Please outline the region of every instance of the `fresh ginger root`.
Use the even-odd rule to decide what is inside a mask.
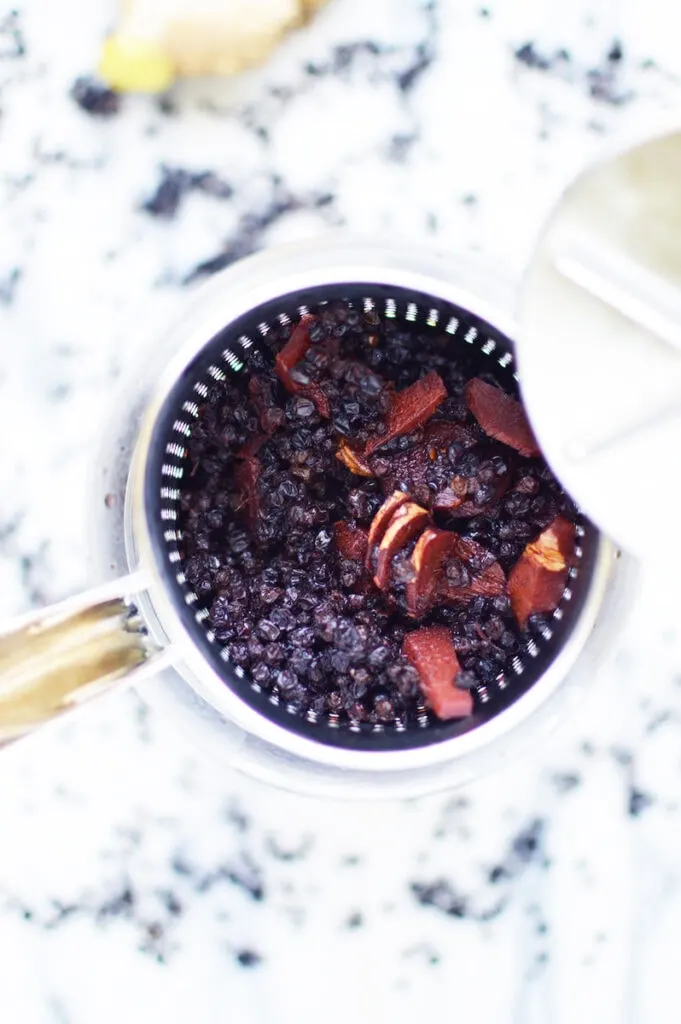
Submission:
[[[326,0],[121,0],[121,15],[118,29],[105,41],[99,69],[100,75],[109,86],[119,91],[162,92],[178,77],[236,74],[262,62],[288,32],[303,24]]]

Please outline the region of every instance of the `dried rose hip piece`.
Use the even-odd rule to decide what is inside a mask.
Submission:
[[[431,417],[438,407],[448,396],[447,390],[440,376],[436,372],[432,371],[425,376],[393,396],[391,406],[386,417],[386,432],[368,441],[366,447],[366,454],[369,455],[380,446],[398,436],[409,433],[426,422]]]
[[[509,575],[509,592],[512,610],[520,628],[524,629],[530,616],[537,613],[553,612],[561,599],[567,581],[570,564],[573,559],[576,533],[574,525],[562,517],[557,517],[538,538],[527,546]]]
[[[414,502],[408,501],[398,508],[392,515],[377,551],[374,576],[374,581],[377,587],[384,590],[390,586],[390,570],[393,557],[422,531],[424,527],[429,521],[428,512]]]
[[[539,612],[549,613],[555,610],[564,591],[567,573],[550,571],[523,555],[512,571],[509,578],[509,588],[512,610],[520,628],[524,629],[530,616]]]
[[[576,533],[575,525],[561,516],[557,516],[535,541],[527,545],[526,552],[531,553],[533,558],[540,564],[553,571],[562,571],[567,564],[568,568],[574,559],[574,552]]]
[[[471,412],[487,435],[515,449],[523,455],[533,457],[541,453],[521,403],[500,389],[478,378],[474,378],[466,384],[464,391],[466,402]]]
[[[502,568],[491,553],[481,545],[469,538],[464,538],[453,532],[454,542],[449,557],[449,564],[445,563],[439,590],[439,599],[445,603],[468,603],[476,597],[490,598],[504,595],[507,590],[507,581]]]
[[[453,550],[456,544],[457,536],[452,532],[432,527],[425,529],[417,541],[411,559],[415,578],[406,585],[406,601],[408,614],[415,618],[421,618],[430,610],[436,600],[444,558]]]
[[[302,386],[291,377],[291,371],[303,358],[311,345],[310,334],[310,327],[316,318],[306,313],[294,328],[289,339],[275,357],[275,365],[277,374],[286,389],[291,393],[298,393]]]
[[[330,415],[330,408],[328,399],[319,385],[315,383],[302,383],[294,379],[292,372],[296,366],[304,357],[311,345],[310,332],[310,326],[317,318],[309,314],[305,314],[293,330],[291,336],[285,345],[277,354],[275,358],[275,366],[277,374],[287,391],[293,394],[304,394],[313,402],[318,413],[327,420]]]
[[[364,562],[368,545],[368,531],[362,527],[354,526],[344,521],[337,521],[334,525],[334,534],[336,546],[343,557],[354,561]]]
[[[403,653],[418,673],[422,690],[436,716],[442,720],[465,717],[473,712],[473,699],[470,692],[456,687],[455,682],[460,670],[460,666],[450,632],[445,626],[432,626],[421,628],[408,634],[403,643]]]
[[[373,478],[374,474],[367,461],[362,451],[349,445],[346,441],[341,440],[336,456],[348,469],[356,475]]]

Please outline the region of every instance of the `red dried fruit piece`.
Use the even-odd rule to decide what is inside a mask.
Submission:
[[[437,594],[444,557],[453,550],[457,539],[454,533],[432,527],[425,529],[415,546],[411,559],[415,579],[406,585],[406,600],[408,615],[419,619],[431,609]]]
[[[433,492],[428,483],[428,477],[436,459],[448,459],[448,451],[451,443],[459,443],[464,448],[469,448],[477,442],[475,434],[468,428],[458,424],[442,421],[427,424],[423,431],[423,436],[418,438],[412,446],[405,451],[383,455],[380,451],[366,460],[368,466],[380,480],[384,492],[395,490],[398,484],[403,485],[418,502],[428,507],[433,499]]]
[[[373,477],[374,475],[368,463],[362,450],[352,447],[346,441],[342,440],[336,453],[336,458],[340,461],[354,474],[365,477]]]
[[[427,424],[424,429],[423,438],[423,443],[443,454],[447,455],[449,446],[455,442],[461,444],[464,449],[468,449],[478,443],[479,438],[472,428],[447,421],[438,421]]]
[[[520,628],[524,629],[530,616],[536,613],[548,613],[554,611],[559,602],[565,587],[567,572],[553,572],[528,559],[523,555],[511,572],[509,579],[509,588],[513,613]]]
[[[473,713],[473,699],[470,692],[456,687],[455,682],[460,670],[459,663],[449,630],[443,626],[421,627],[407,635],[403,643],[403,653],[419,674],[421,688],[435,715],[442,720],[465,717]]]
[[[534,556],[539,563],[554,571],[562,571],[565,565],[569,567],[575,562],[575,552],[576,528],[574,524],[561,516],[557,516],[536,540],[528,545],[526,549],[533,552]]]
[[[464,391],[466,402],[469,409],[487,435],[515,449],[525,456],[532,457],[541,453],[521,403],[498,388],[478,378],[474,378],[466,384]]]
[[[291,372],[294,368],[304,357],[311,345],[310,336],[310,326],[317,318],[309,314],[305,314],[293,330],[288,341],[277,354],[275,360],[276,373],[287,391],[293,394],[303,394],[313,402],[318,413],[327,420],[330,416],[330,408],[327,396],[319,385],[315,383],[303,384],[294,379]]]
[[[409,433],[426,422],[433,414],[438,407],[448,396],[445,384],[436,372],[432,371],[423,378],[393,396],[391,406],[386,417],[386,432],[368,441],[366,445],[366,454],[369,455],[377,448],[395,437]]]
[[[240,508],[244,509],[246,519],[252,529],[256,525],[260,507],[260,501],[258,489],[258,485],[262,469],[262,465],[258,459],[252,456],[247,456],[237,466],[235,472],[235,480],[240,498]]]
[[[470,590],[472,597],[483,597],[490,598],[504,595],[507,591],[507,580],[501,565],[496,561],[479,573],[472,581],[470,586]]]
[[[445,603],[468,603],[476,597],[494,597],[504,595],[507,589],[507,581],[502,567],[484,547],[471,539],[452,534],[455,539],[449,556],[462,562],[470,575],[470,582],[464,585],[453,584],[443,573],[438,598]]]
[[[390,583],[390,571],[392,559],[401,549],[418,535],[429,520],[428,512],[420,506],[413,502],[407,501],[394,512],[388,524],[377,551],[374,578],[374,582],[379,589],[387,589]],[[371,557],[371,549],[368,556]]]
[[[334,524],[334,533],[337,549],[344,558],[360,562],[364,561],[368,545],[368,530],[352,525],[344,521],[339,521]]]
[[[316,318],[309,314],[305,314],[294,328],[289,339],[280,351],[276,354],[275,365],[277,374],[286,389],[291,393],[298,393],[301,389],[301,385],[291,378],[291,371],[304,356],[311,345],[309,330],[311,324]]]
[[[370,563],[373,551],[382,539],[394,512],[402,505],[409,500],[409,496],[401,491],[395,491],[383,504],[376,513],[373,519],[369,530],[367,558],[366,563],[367,568],[371,567]]]
[[[507,580],[499,563],[495,562],[492,566],[488,567],[471,580],[470,584],[462,586],[456,586],[445,580],[441,585],[438,597],[442,603],[451,604],[467,604],[477,597],[483,597],[488,598],[501,596],[505,594],[507,589]]]
[[[535,541],[527,545],[521,557],[512,570],[509,577],[509,591],[512,609],[520,628],[524,629],[530,616],[537,613],[549,613],[555,610],[565,589],[570,565],[573,560],[576,534],[575,526],[563,517],[557,517]]]

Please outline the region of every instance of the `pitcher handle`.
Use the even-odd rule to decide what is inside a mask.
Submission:
[[[30,613],[0,627],[0,747],[29,733],[123,681],[136,679],[159,669],[168,658],[168,648],[159,647],[147,635],[134,602],[135,595],[147,590],[148,580],[145,572],[137,572],[105,584],[57,604]]]

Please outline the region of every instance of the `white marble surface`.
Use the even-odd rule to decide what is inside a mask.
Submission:
[[[514,1024],[676,1022],[681,899],[681,648],[676,635],[678,585],[650,571],[631,618],[582,712],[547,746],[535,749],[512,771],[452,795],[402,806],[330,806],[265,790],[206,761],[131,692],[114,695],[65,725],[3,753],[0,774],[0,1020],[9,1024],[185,1024],[282,1024],[430,1020]],[[341,225],[379,234],[397,233],[480,254],[512,275],[520,270],[542,217],[561,183],[629,120],[646,121],[680,103],[678,37],[666,27],[674,4],[660,0],[603,4],[456,0],[336,0],[311,29],[286,44],[265,69],[230,85],[178,88],[169,114],[148,98],[128,98],[108,121],[85,115],[68,96],[74,78],[90,70],[112,12],[105,2],[30,0],[9,23],[0,14],[0,420],[3,466],[0,506],[0,614],[9,615],[84,586],[87,457],[116,377],[130,361],[129,328],[148,310],[173,312],[195,267],[210,259]],[[215,174],[234,189],[229,199],[192,191],[167,220],[140,208],[159,185],[160,165]],[[616,36],[624,48],[603,96],[596,76]],[[551,67],[531,68],[514,58],[514,50],[532,39]],[[651,500],[655,482],[644,482],[640,500]]]

